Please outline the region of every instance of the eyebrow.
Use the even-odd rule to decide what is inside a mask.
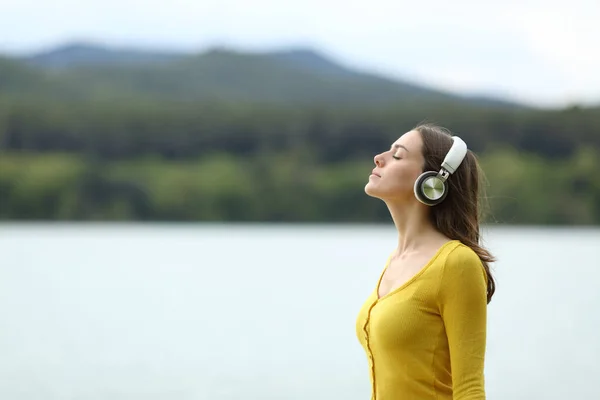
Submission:
[[[404,149],[408,152],[410,151],[404,146],[400,144],[394,144],[393,147],[393,149],[403,148]]]

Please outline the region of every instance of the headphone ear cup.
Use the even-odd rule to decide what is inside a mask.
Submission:
[[[431,206],[441,203],[447,195],[448,189],[447,184],[437,177],[438,173],[433,171],[429,171],[420,175],[415,182],[414,191],[417,200],[426,205]]]

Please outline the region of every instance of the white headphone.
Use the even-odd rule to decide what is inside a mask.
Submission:
[[[421,174],[415,182],[414,191],[416,198],[422,203],[426,205],[431,206],[441,203],[447,195],[449,189],[447,180],[451,174],[453,174],[463,161],[467,153],[467,146],[465,142],[457,136],[452,136],[453,144],[443,161],[439,172],[431,171],[427,171]]]

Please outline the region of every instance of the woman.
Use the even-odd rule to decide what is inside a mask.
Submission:
[[[397,229],[399,241],[396,249],[391,253],[375,288],[360,310],[356,324],[356,332],[368,358],[373,400],[485,400],[484,375],[487,307],[496,289],[488,264],[495,260],[479,243],[479,168],[476,158],[460,138],[452,136],[446,129],[432,125],[421,125],[402,136],[386,151],[374,157],[375,165],[365,189],[366,194],[385,201]]]

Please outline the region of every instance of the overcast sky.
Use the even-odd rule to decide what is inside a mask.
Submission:
[[[573,102],[600,103],[600,0],[505,0],[496,2],[468,0],[412,0],[304,0],[287,4],[282,0],[55,0],[44,2],[37,0],[0,0],[0,53],[19,53],[35,51],[74,40],[88,40],[115,45],[174,50],[199,51],[214,45],[229,45],[244,49],[270,49],[291,46],[310,46],[347,65],[458,92],[493,94],[539,105],[558,106]]]

